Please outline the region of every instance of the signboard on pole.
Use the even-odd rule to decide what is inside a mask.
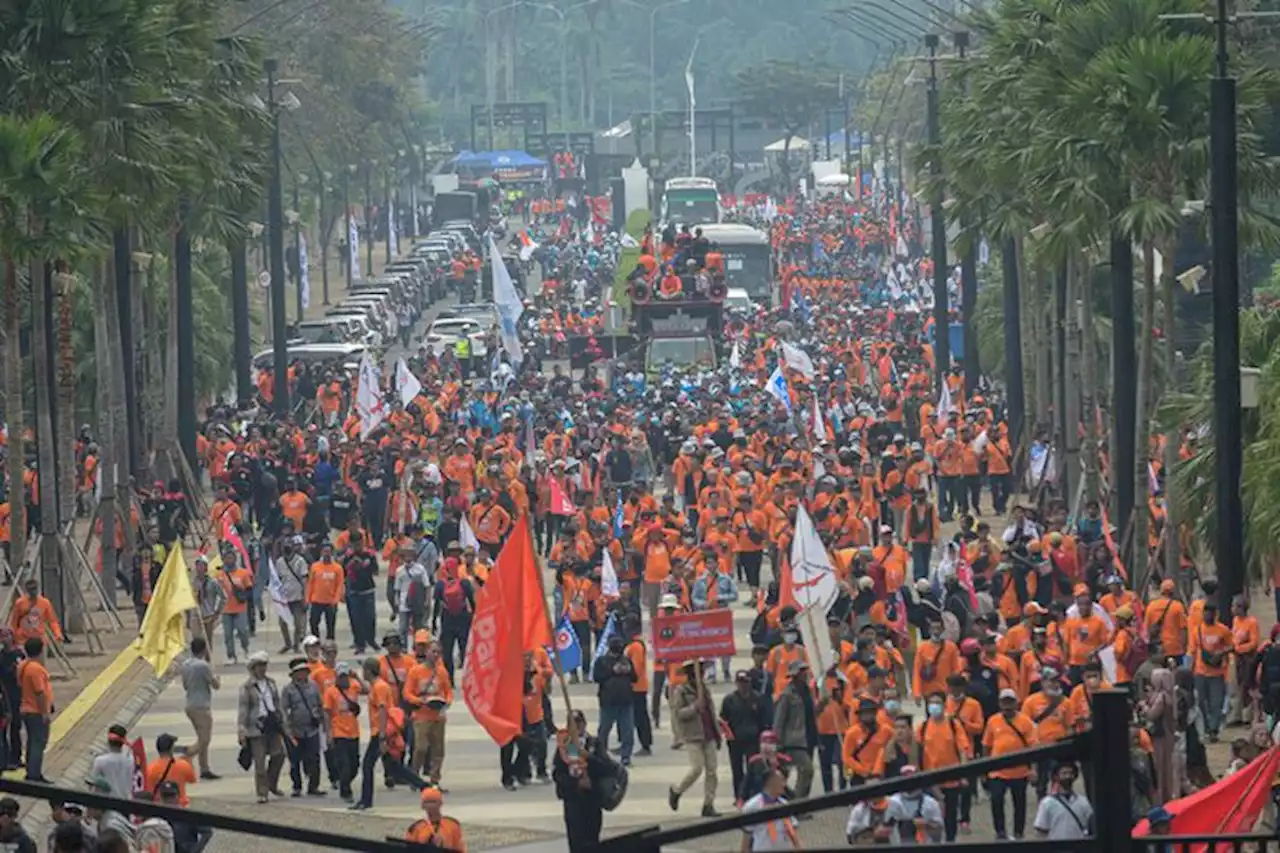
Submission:
[[[736,652],[732,611],[727,608],[707,611],[655,616],[653,631],[654,660],[661,663],[732,657]]]

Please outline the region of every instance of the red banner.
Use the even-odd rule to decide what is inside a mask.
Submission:
[[[145,773],[148,762],[145,744],[141,738],[136,738],[131,744],[131,750],[134,760],[133,794],[138,794],[146,790]]]
[[[733,656],[736,652],[732,612],[728,608],[707,611],[655,617],[653,642],[654,656],[657,662],[677,662]]]

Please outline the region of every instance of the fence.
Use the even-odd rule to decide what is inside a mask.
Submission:
[[[801,843],[806,851],[849,851],[844,824],[851,808],[857,803],[876,800],[894,793],[930,788],[950,782],[980,778],[994,771],[1025,765],[1047,766],[1055,761],[1078,761],[1082,766],[1082,777],[1091,780],[1091,801],[1095,810],[1095,834],[1090,840],[1065,842],[1042,840],[1012,842],[1018,851],[1089,853],[1172,853],[1206,839],[1171,837],[1130,840],[1132,822],[1129,753],[1129,699],[1126,691],[1108,689],[1094,694],[1092,729],[1059,742],[1023,750],[996,758],[985,758],[947,768],[855,786],[846,790],[800,800],[749,814],[736,814],[666,828],[651,827],[606,839],[601,845],[601,853],[657,853],[662,850],[741,851],[743,830],[783,818],[796,818]],[[931,850],[978,851],[1008,850],[1011,842],[959,842],[929,846]],[[1238,850],[1245,844],[1257,842],[1257,836],[1235,836],[1214,839]],[[1270,839],[1279,852],[1280,842]],[[1034,815],[1027,814],[1028,827]]]

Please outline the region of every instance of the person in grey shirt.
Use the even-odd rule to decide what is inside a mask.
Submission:
[[[323,751],[321,728],[324,718],[321,695],[317,684],[311,677],[311,670],[306,658],[295,658],[289,662],[290,679],[281,692],[281,717],[289,754],[293,798],[302,795],[302,779],[304,771],[308,782],[307,796],[324,796],[327,792],[320,788],[320,757]]]
[[[433,572],[421,561],[423,547],[408,546],[404,550],[406,554],[417,551],[417,555],[397,573],[395,581],[395,600],[398,623],[398,632],[403,644],[408,645],[413,632],[429,623],[429,612],[434,590]],[[438,560],[438,554],[433,543],[428,538],[424,547],[429,547],[433,560]]]
[[[91,765],[90,778],[104,783],[110,796],[122,799],[129,799],[133,798],[136,767],[133,753],[125,750],[128,744],[127,729],[121,725],[115,724],[108,728],[107,743],[107,751],[95,757]]]
[[[1082,840],[1092,836],[1094,827],[1094,816],[1092,806],[1084,795],[1073,792],[1072,788],[1078,777],[1078,767],[1072,762],[1063,762],[1054,769],[1053,776],[1056,786],[1055,792],[1040,800],[1033,826],[1038,838],[1053,840]]]
[[[307,622],[307,607],[305,601],[305,588],[310,568],[308,561],[299,551],[302,541],[301,535],[283,539],[281,546],[281,555],[276,561],[280,597],[286,604],[293,619],[294,631],[290,631],[288,624],[281,620],[279,622],[283,643],[280,653],[300,652],[300,645]]]
[[[220,680],[213,670],[210,662],[208,645],[203,637],[195,637],[191,642],[190,648],[191,654],[182,664],[180,670],[183,687],[186,699],[185,710],[196,734],[196,742],[190,751],[196,755],[201,779],[214,780],[221,777],[210,769],[209,752],[213,724],[212,715],[212,704],[213,692],[221,687]]]
[[[202,629],[205,640],[211,642],[226,604],[226,593],[222,586],[208,574],[208,562],[204,555],[196,556],[194,564],[194,576],[192,580],[193,592],[198,606],[197,611],[199,615],[200,625],[191,624],[192,636],[199,636]]]

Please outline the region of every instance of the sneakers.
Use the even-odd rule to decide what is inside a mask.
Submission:
[[[701,809],[701,816],[705,818],[713,818],[721,816],[721,815],[713,806],[707,805]]]
[[[638,757],[648,757],[652,755],[652,750],[648,747],[642,747],[634,754]]]
[[[669,788],[668,795],[668,802],[669,808],[673,811],[678,811],[681,794],[673,788]]]
[[[200,779],[212,781],[222,779],[221,775],[207,770],[200,774]]]

